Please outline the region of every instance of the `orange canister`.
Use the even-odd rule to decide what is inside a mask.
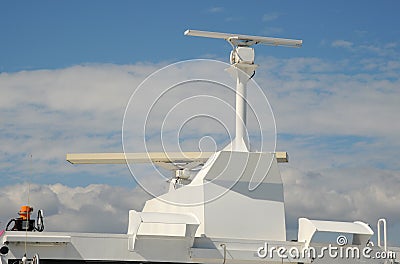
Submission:
[[[19,215],[22,219],[23,220],[30,220],[30,214],[33,210],[33,208],[29,206],[24,205],[26,206],[21,206],[20,212],[18,213]]]

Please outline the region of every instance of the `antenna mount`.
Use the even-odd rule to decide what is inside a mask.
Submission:
[[[245,137],[246,127],[246,87],[247,83],[254,74],[257,67],[254,63],[255,59],[255,54],[252,45],[260,44],[272,46],[297,47],[302,47],[302,40],[287,39],[256,36],[236,34],[213,32],[194,30],[186,30],[183,35],[213,38],[224,39],[230,43],[232,47],[230,58],[231,67],[226,70],[237,80],[236,95],[236,121],[235,138],[224,150],[241,151],[249,152],[249,146],[247,137]]]

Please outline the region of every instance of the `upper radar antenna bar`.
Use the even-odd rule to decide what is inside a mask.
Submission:
[[[287,39],[281,38],[277,38],[257,36],[246,35],[226,33],[213,32],[194,30],[189,30],[184,31],[184,35],[203,37],[213,38],[224,39],[236,46],[246,46],[248,47],[257,44],[261,44],[273,46],[298,47],[302,47],[302,40]]]
[[[246,125],[246,87],[247,83],[255,73],[257,66],[254,62],[255,56],[254,49],[249,46],[260,44],[272,46],[297,47],[302,47],[302,40],[287,39],[256,36],[236,34],[213,32],[194,30],[186,30],[183,35],[213,38],[224,39],[232,45],[233,50],[231,51],[230,58],[231,67],[227,69],[232,76],[237,79],[236,96],[236,119],[235,138],[224,150],[243,151],[250,151],[247,137],[245,137]]]

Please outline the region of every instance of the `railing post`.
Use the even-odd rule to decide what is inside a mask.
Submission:
[[[386,253],[387,249],[387,234],[386,223],[386,219],[382,218],[378,220],[377,225],[377,236],[378,234],[377,242],[379,247],[383,248]],[[381,242],[381,227],[383,223],[383,245]]]

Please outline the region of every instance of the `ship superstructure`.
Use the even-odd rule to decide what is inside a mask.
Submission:
[[[148,200],[141,212],[130,210],[126,234],[34,232],[35,227],[28,229],[23,225],[27,219],[21,219],[21,228],[4,232],[0,237],[2,245],[1,252],[1,263],[82,263],[89,262],[122,263],[132,262],[139,263],[149,262],[178,263],[280,263],[285,262],[308,263],[314,262],[373,263],[399,263],[400,248],[388,248],[386,240],[386,223],[384,219],[380,220],[378,227],[378,245],[373,245],[369,239],[375,234],[368,224],[360,221],[346,222],[313,220],[305,218],[299,218],[298,237],[296,241],[286,241],[285,208],[283,186],[278,164],[288,162],[287,152],[257,152],[251,150],[246,132],[246,84],[256,70],[254,45],[261,44],[276,46],[299,47],[303,44],[301,40],[284,39],[200,31],[186,30],[185,35],[223,39],[232,45],[229,73],[236,81],[236,123],[235,136],[231,143],[218,152],[178,152],[71,154],[67,154],[67,160],[74,164],[101,164],[152,163],[160,166],[171,165],[175,172],[168,192],[158,197]],[[321,253],[328,245],[340,248],[344,252],[349,248],[353,251],[370,248],[370,257],[377,253],[393,254],[385,259],[369,258],[365,255],[351,258],[317,254],[312,254],[312,250]],[[352,240],[345,243],[334,241],[330,244],[315,244],[312,239],[317,232],[329,232],[352,235]],[[201,168],[194,174],[189,169],[195,166]],[[251,185],[256,178],[257,184]]]

